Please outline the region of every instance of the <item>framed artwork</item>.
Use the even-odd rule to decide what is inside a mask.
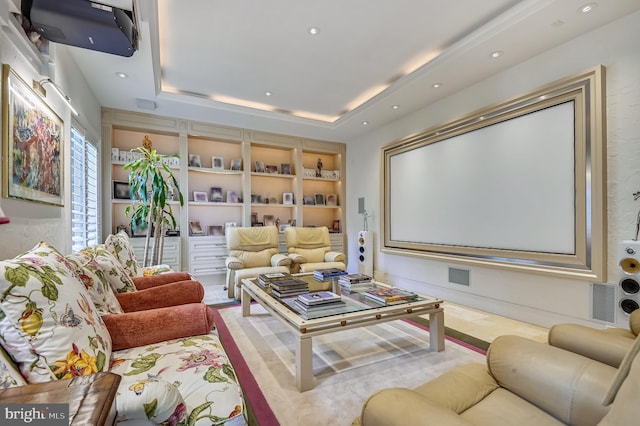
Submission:
[[[275,217],[272,215],[263,215],[263,220],[264,226],[275,226]]]
[[[333,219],[332,229],[330,229],[334,232],[340,232],[340,220],[336,219],[334,221]]]
[[[306,205],[315,205],[315,201],[313,197],[309,195],[304,195],[303,198],[303,204]]]
[[[257,218],[257,214],[256,212],[252,212],[251,215],[251,225],[254,226],[258,222]]]
[[[281,166],[281,174],[288,175],[292,174],[291,173],[291,164],[287,163],[282,163]]]
[[[266,165],[265,168],[266,173],[275,174],[279,173],[278,172],[278,169],[276,165]]]
[[[121,181],[117,181],[113,180],[112,199],[130,199],[130,186],[128,182]]]
[[[242,159],[233,159],[232,161],[231,159],[230,170],[239,171],[241,170],[242,164]]]
[[[218,170],[224,170],[224,158],[222,157],[213,156],[212,159],[212,168]]]
[[[293,193],[289,192],[285,192],[287,193],[283,193],[283,204],[288,205],[292,205],[293,203]]]
[[[212,202],[222,202],[224,201],[223,197],[222,188],[218,187],[211,187],[210,192],[210,198]]]
[[[221,236],[225,235],[223,226],[215,225],[213,226],[209,226],[209,235],[216,236]]]
[[[260,161],[255,161],[255,172],[262,173],[266,172],[265,171],[265,167],[264,162]]]
[[[36,92],[17,75],[6,63],[2,65],[2,98],[3,124],[2,133],[4,162],[3,167],[4,177],[3,196],[61,206],[64,206],[63,182],[64,124],[61,118],[38,96]]]
[[[194,154],[189,154],[189,166],[192,167],[201,167],[201,162],[200,155]]]
[[[314,194],[315,198],[315,204],[318,205],[325,205],[325,198],[324,194],[318,193],[316,193]]]
[[[208,202],[208,194],[205,192],[197,191],[193,191],[193,200],[197,202]]]
[[[233,190],[229,190],[228,192],[227,190],[227,203],[238,203],[239,201],[239,199],[237,191]]]
[[[327,194],[326,199],[326,205],[329,206],[337,206],[337,195],[335,194]]]
[[[286,228],[290,227],[292,225],[290,224],[280,224],[279,227],[279,233],[284,233]]]
[[[201,226],[199,221],[189,221],[189,225],[190,235],[204,235],[204,232]]]

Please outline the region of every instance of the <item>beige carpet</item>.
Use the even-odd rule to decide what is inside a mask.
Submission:
[[[295,336],[278,320],[271,317],[260,305],[252,304],[252,317],[242,318],[240,306],[219,309],[219,313],[273,413],[281,425],[350,425],[352,420],[358,415],[363,404],[370,395],[378,390],[389,387],[415,387],[461,363],[475,362],[484,363],[484,355],[447,339],[444,352],[428,352],[429,333],[422,327],[406,321],[394,321],[352,330],[347,330],[313,338],[313,367],[315,378],[315,388],[300,394],[295,385]],[[261,415],[256,412],[258,423]]]

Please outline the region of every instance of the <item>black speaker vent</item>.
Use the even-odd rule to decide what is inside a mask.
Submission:
[[[627,294],[637,294],[640,290],[640,284],[634,279],[630,278],[626,278],[621,281],[620,284],[621,289]]]

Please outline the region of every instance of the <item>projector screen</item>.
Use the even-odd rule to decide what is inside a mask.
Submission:
[[[383,165],[384,251],[452,260],[548,271],[592,278],[604,271],[604,232],[605,226],[604,195],[605,181],[604,168],[603,119],[597,72],[600,68],[579,78],[554,84],[542,90],[387,146],[382,149]]]

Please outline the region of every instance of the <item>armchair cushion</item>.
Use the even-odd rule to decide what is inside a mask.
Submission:
[[[325,253],[324,260],[326,262],[344,262],[345,260],[345,254],[343,253],[332,251],[330,251]]]
[[[191,280],[192,278],[191,274],[187,272],[170,272],[157,275],[137,277],[133,277],[132,280],[137,290],[142,290],[153,287],[161,286],[169,283],[182,281]]]
[[[277,267],[278,266],[288,266],[291,264],[291,260],[288,256],[279,253],[274,255],[271,259],[271,266]]]
[[[111,337],[92,301],[89,294],[76,273],[74,267],[52,246],[42,242],[31,250],[13,259],[0,261],[0,310],[0,334],[3,346],[16,362],[23,377],[30,383],[38,383],[97,372],[107,371],[111,352]]]
[[[116,234],[110,234],[105,240],[105,248],[116,257],[128,273],[130,277],[136,277],[143,276],[142,268],[138,264],[136,257],[127,234],[123,232],[119,232]]]
[[[229,253],[229,255],[238,259],[242,262],[244,268],[262,267],[271,265],[271,260],[274,255],[278,254],[278,250],[275,248],[268,248],[255,252],[251,251],[231,250]]]
[[[148,420],[155,424],[176,425],[186,417],[187,411],[185,402],[177,387],[167,381],[154,379],[141,379],[133,382],[129,381],[120,384],[115,402],[116,402],[117,418],[119,422],[128,420],[139,419]]]
[[[293,247],[288,247],[289,253],[296,254],[302,256],[306,261],[305,263],[319,263],[325,261],[325,253],[330,252],[330,247],[325,247],[309,249]]]
[[[143,311],[133,312],[115,315],[105,315],[103,319],[111,336],[114,350],[118,350],[147,345],[173,339],[209,333],[213,325],[213,313],[207,305],[200,303],[173,306]]]
[[[238,258],[234,256],[230,256],[225,259],[225,266],[229,269],[236,270],[244,268],[244,262],[243,262]]]
[[[204,290],[202,284],[198,281],[190,280],[166,284],[160,287],[155,287],[131,293],[123,293],[116,295],[118,301],[124,312],[131,312],[192,303],[201,303],[204,297]]]
[[[308,261],[306,257],[299,253],[295,252],[293,253],[289,253],[289,256],[293,264],[300,264],[307,263]]]

